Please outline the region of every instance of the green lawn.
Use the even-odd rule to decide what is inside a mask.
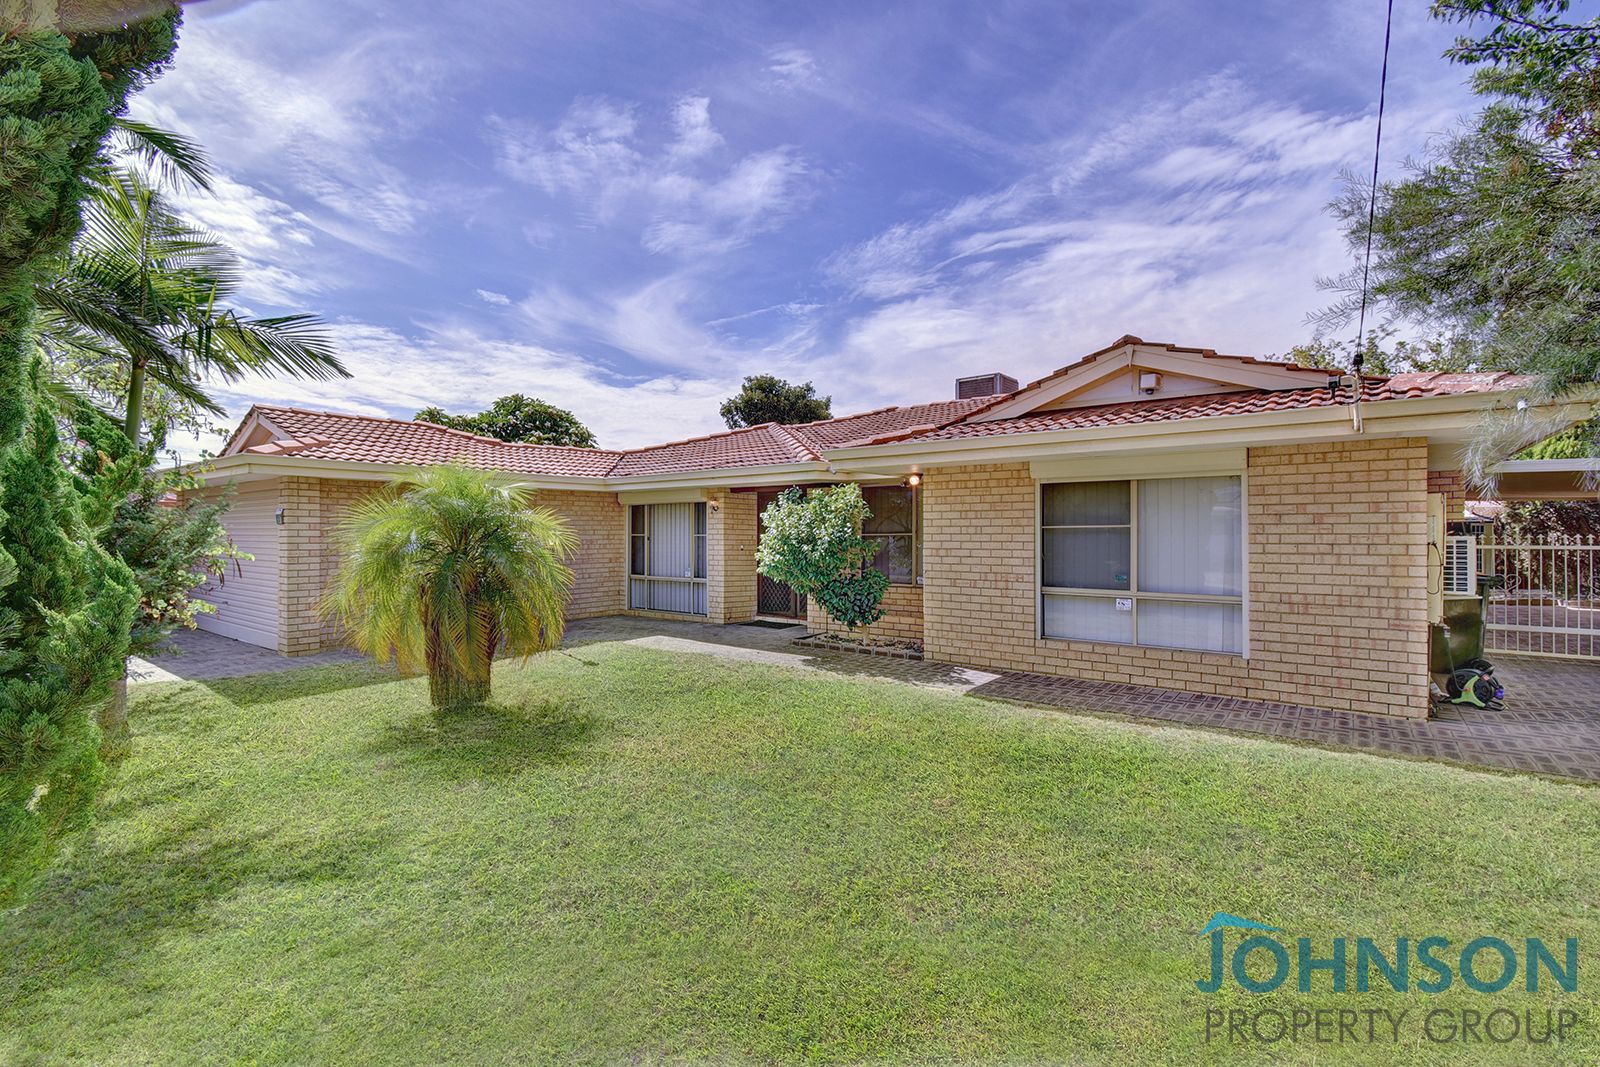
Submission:
[[[1594,1062],[1599,1056],[1600,790],[1034,711],[897,685],[608,644],[496,671],[496,706],[439,729],[426,710],[425,685],[362,666],[136,690],[134,749],[108,788],[98,825],[23,910],[0,917],[0,1063],[391,1062],[984,1060],[1102,1062]],[[1584,956],[1577,994],[1360,994],[1199,994],[1208,956],[1197,931],[1217,909],[1268,921],[1294,935],[1447,936],[1582,937]],[[1243,1050],[1202,1040],[1206,1007],[1495,1007],[1575,1007],[1585,1020],[1566,1046],[1301,1046]]]

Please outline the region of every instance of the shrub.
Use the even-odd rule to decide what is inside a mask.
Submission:
[[[815,600],[831,618],[850,629],[878,621],[883,615],[881,604],[889,584],[887,576],[870,566],[878,547],[875,541],[861,536],[862,523],[871,515],[858,486],[849,483],[807,492],[796,487],[786,491],[763,514],[764,531],[756,552],[759,572]]]

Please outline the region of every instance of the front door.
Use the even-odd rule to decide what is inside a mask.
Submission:
[[[804,617],[806,612],[805,599],[785,584],[758,573],[757,578],[757,615],[763,615],[799,619]],[[763,517],[767,507],[779,497],[779,492],[762,492],[757,494],[758,522],[758,537],[764,534],[765,526]]]

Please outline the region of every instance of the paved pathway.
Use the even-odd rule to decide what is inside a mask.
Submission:
[[[795,646],[802,627],[774,628],[612,617],[574,622],[568,629],[567,648],[617,640],[676,653],[700,653],[825,671],[846,676],[886,678],[942,690],[1068,710],[1242,733],[1380,754],[1443,760],[1493,769],[1546,774],[1600,783],[1600,664],[1529,657],[1496,656],[1500,676],[1508,691],[1507,708],[1499,712],[1449,705],[1425,721],[1188,694],[1175,691],[1016,672],[996,673],[962,667]],[[352,652],[334,652],[292,659],[203,632],[183,632],[174,641],[183,655],[157,658],[151,680],[218,678],[360,659]]]
[[[285,657],[272,650],[202,631],[179,630],[172,637],[167,650],[149,658],[133,658],[130,663],[130,680],[132,684],[225,678],[283,671],[323,665],[357,662],[364,658],[354,651],[338,650],[298,657]]]

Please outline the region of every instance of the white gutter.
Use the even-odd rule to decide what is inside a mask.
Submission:
[[[1347,404],[1240,415],[1223,415],[1098,427],[1080,427],[930,441],[916,440],[829,450],[824,455],[837,466],[863,470],[873,464],[915,460],[926,464],[975,463],[997,458],[1026,458],[1028,453],[1058,452],[1069,445],[1076,451],[1121,451],[1143,448],[1153,451],[1193,448],[1196,435],[1206,436],[1206,447],[1347,438],[1355,437]],[[1481,393],[1377,402],[1366,406],[1364,436],[1396,436],[1472,430],[1482,415],[1509,394]],[[1566,403],[1549,407],[1576,422],[1589,417],[1590,404]]]
[[[509,481],[549,490],[612,491],[711,487],[739,487],[832,479],[828,463],[811,462],[640,475],[616,478],[530,474],[512,471],[494,471]],[[419,469],[417,464],[394,464],[316,459],[286,455],[237,454],[189,466],[202,484],[218,484],[234,480],[293,476],[361,481],[388,481],[396,476]]]

